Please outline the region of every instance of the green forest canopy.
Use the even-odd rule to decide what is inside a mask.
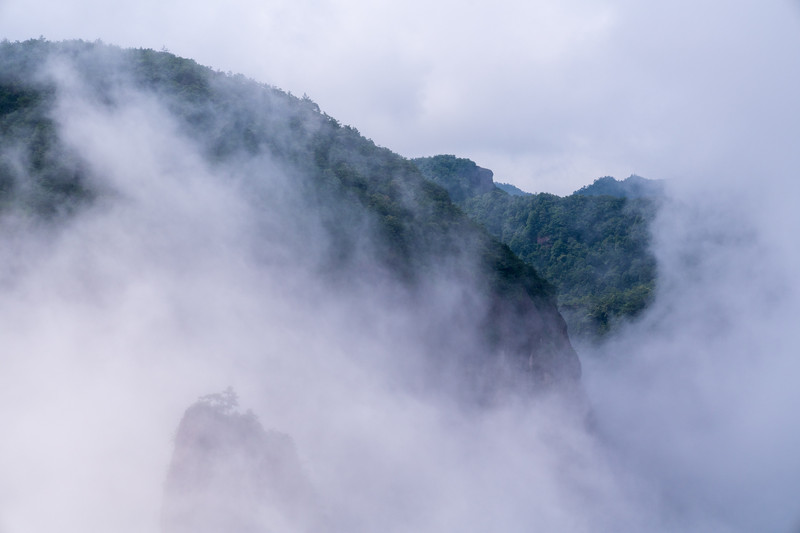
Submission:
[[[599,339],[613,329],[618,320],[635,318],[652,300],[656,279],[656,262],[649,250],[651,222],[656,212],[661,183],[634,176],[621,182],[611,178],[603,178],[569,196],[563,197],[545,193],[533,194],[509,194],[498,188],[487,191],[484,183],[476,187],[474,163],[451,155],[443,155],[414,160],[427,177],[448,189],[457,191],[458,203],[465,213],[510,247],[512,251],[557,287],[559,308],[567,321],[572,338]]]

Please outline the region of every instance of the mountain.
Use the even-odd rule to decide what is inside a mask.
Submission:
[[[557,310],[554,288],[504,245],[463,214],[440,185],[428,181],[419,166],[362,136],[355,128],[342,125],[311,101],[236,75],[228,75],[165,52],[76,41],[53,43],[41,39],[18,43],[0,43],[0,205],[4,221],[15,217],[33,221],[54,234],[66,232],[87,213],[164,201],[168,231],[198,194],[188,183],[202,178],[203,187],[234,189],[247,200],[246,232],[230,238],[254,240],[251,256],[262,263],[267,276],[278,263],[287,272],[310,272],[303,284],[338,292],[343,300],[357,294],[376,299],[378,294],[395,294],[389,305],[406,305],[429,318],[418,332],[426,357],[428,387],[441,389],[443,376],[460,376],[458,387],[480,397],[514,383],[539,391],[545,384],[577,380],[581,368],[567,336],[565,322]],[[447,156],[427,162],[438,172],[467,172],[467,190],[492,190],[491,172]],[[129,188],[141,165],[155,158],[165,170],[145,188]],[[466,304],[449,307],[430,295],[446,281]],[[111,141],[124,132],[135,144],[121,147]],[[141,134],[143,120],[155,126]],[[94,117],[103,128],[89,127]],[[125,148],[125,158],[114,156]],[[152,136],[161,140],[153,148]]]
[[[524,196],[532,194],[524,191],[511,184],[503,183],[495,183],[496,187],[501,190],[512,196]]]
[[[632,199],[611,197],[574,195],[563,197],[546,194],[517,197],[496,193],[475,197],[466,201],[463,207],[466,213],[511,247],[511,249],[557,287],[559,308],[569,326],[570,335],[575,339],[598,340],[613,330],[621,320],[634,318],[646,308],[654,294],[656,275],[655,259],[649,249],[650,239],[649,228],[658,207],[648,199]]]
[[[650,180],[636,175],[632,175],[624,180],[619,181],[612,177],[607,176],[596,179],[591,185],[585,186],[573,193],[577,195],[590,196],[600,196],[604,195],[622,198],[657,198],[663,196],[663,181],[659,180]]]
[[[427,163],[420,168],[430,180],[446,184],[449,190],[459,191],[455,201],[470,217],[511,248],[513,252],[533,267],[557,288],[559,309],[567,321],[571,338],[583,341],[595,341],[601,339],[621,321],[634,318],[650,303],[654,291],[656,274],[654,258],[649,250],[649,227],[657,208],[657,201],[647,196],[661,192],[662,183],[633,176],[621,182],[605,177],[565,198],[549,194],[509,194],[498,188],[491,190],[486,182],[476,188],[473,167],[480,168],[467,160],[456,160],[458,165],[430,165],[428,161],[453,162],[452,156],[437,156],[422,160]],[[435,176],[436,171],[442,171],[444,176]]]
[[[478,166],[471,160],[450,155],[436,155],[438,156],[418,158],[412,160],[425,178],[443,187],[448,193],[452,201],[458,203],[474,196],[490,192],[496,189],[493,179],[493,171]]]

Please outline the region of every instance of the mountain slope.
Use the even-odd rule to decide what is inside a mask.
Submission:
[[[649,250],[649,225],[655,214],[656,201],[644,196],[660,191],[661,183],[633,176],[620,183],[612,178],[603,178],[573,194],[564,198],[549,194],[509,194],[499,189],[489,190],[489,184],[475,185],[473,162],[445,155],[414,160],[426,177],[456,192],[457,202],[466,214],[511,248],[513,252],[531,265],[558,289],[559,308],[568,322],[570,334],[576,339],[597,340],[613,329],[617,322],[637,316],[651,301],[655,280],[655,260]]]
[[[504,242],[523,259],[531,264],[558,288],[559,308],[567,320],[573,337],[587,340],[600,338],[612,330],[618,321],[636,317],[650,302],[653,294],[656,274],[654,258],[649,250],[649,226],[655,214],[655,205],[647,199],[629,199],[606,196],[593,197],[576,195],[561,198],[547,193],[515,198],[497,192],[465,201],[464,210]]]
[[[69,219],[125,199],[126,184],[107,179],[122,170],[111,156],[116,147],[103,145],[102,135],[72,127],[76,115],[105,117],[106,135],[136,134],[138,115],[146,113],[175,132],[165,135],[165,143],[177,137],[215,180],[244,194],[254,214],[255,256],[273,258],[277,241],[289,268],[307,268],[329,288],[345,294],[369,293],[373,285],[396,287],[405,303],[435,315],[428,331],[419,331],[439,377],[456,367],[475,391],[495,389],[503,382],[522,382],[535,389],[545,382],[577,379],[580,365],[567,337],[565,323],[557,311],[552,287],[509,250],[462,214],[443,189],[425,180],[415,165],[321,112],[313,102],[237,76],[225,75],[162,51],[128,50],[82,41],[55,43],[37,40],[0,44],[0,134],[3,148],[0,154],[0,201],[6,214],[49,220],[53,231],[66,231]],[[459,332],[440,329],[465,309],[443,308],[429,299],[430,287],[445,278],[453,281],[472,304],[462,326],[479,342],[464,344]],[[162,157],[170,168],[170,154],[141,153],[141,158]],[[126,172],[136,175],[136,161],[124,161]]]
[[[493,179],[493,171],[478,166],[471,160],[450,155],[439,155],[431,157],[416,158],[412,160],[425,178],[445,188],[453,202],[460,203],[471,197],[490,192],[496,189]]]
[[[501,190],[512,196],[524,196],[532,194],[527,192],[526,192],[513,185],[505,183],[495,183],[496,187]]]

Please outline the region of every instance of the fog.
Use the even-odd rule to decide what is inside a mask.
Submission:
[[[648,314],[600,348],[581,347],[586,404],[576,404],[558,393],[509,398],[490,406],[465,405],[445,387],[431,391],[425,361],[433,345],[466,350],[473,342],[483,303],[470,275],[469,257],[431,273],[422,303],[370,262],[369,219],[352,228],[363,236],[364,257],[347,285],[330,282],[323,274],[327,246],[324,222],[298,193],[291,175],[264,157],[234,165],[210,166],[156,97],[121,86],[108,106],[87,93],[68,64],[52,64],[45,74],[59,85],[55,116],[60,134],[84,165],[101,197],[54,228],[18,210],[3,213],[0,315],[4,351],[0,393],[0,531],[158,531],[164,484],[179,420],[196,398],[232,386],[264,426],[291,435],[303,468],[320,501],[325,531],[721,531],[793,531],[800,525],[798,431],[792,409],[800,395],[793,383],[798,367],[794,324],[800,310],[795,275],[800,257],[794,235],[800,223],[791,203],[798,187],[778,171],[755,189],[749,180],[733,180],[727,188],[678,182],[654,227],[654,249],[659,261],[659,294]]]
[[[796,211],[790,204],[797,186],[778,175],[759,183],[735,181],[732,187],[684,186],[663,209],[654,229],[659,267],[659,290],[655,305],[641,322],[625,330],[596,356],[584,357],[585,379],[604,436],[638,474],[657,481],[666,503],[679,519],[704,531],[796,531],[800,524],[800,507],[795,496],[800,488],[800,462],[794,453],[800,441],[794,408],[800,398],[794,379],[800,370],[795,325],[800,311],[796,278],[799,246],[793,236],[799,227]]]

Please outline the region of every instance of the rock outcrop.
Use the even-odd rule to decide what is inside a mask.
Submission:
[[[224,392],[203,397],[186,411],[179,425],[175,440],[174,452],[166,480],[162,518],[162,533],[261,533],[269,531],[306,531],[314,520],[316,509],[314,493],[304,473],[290,436],[275,431],[265,430],[252,412],[238,413],[235,393],[230,388]]]

